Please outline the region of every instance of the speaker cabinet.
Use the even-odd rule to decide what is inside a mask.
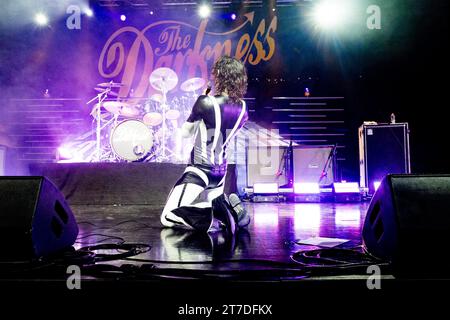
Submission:
[[[375,183],[380,183],[384,176],[388,174],[401,174],[410,173],[409,129],[407,123],[397,123],[399,124],[362,125],[359,129],[359,149],[360,171],[360,187],[364,189],[368,195],[373,195],[375,191]]]
[[[279,175],[280,171],[286,172],[285,164],[285,156],[287,151],[287,147],[273,146],[275,147],[267,147],[251,147],[247,148],[246,162],[247,168],[247,186],[251,187],[256,183],[276,183],[280,186],[287,184],[288,180],[286,173]]]
[[[364,245],[367,252],[376,257],[391,261],[397,275],[433,277],[449,277],[450,264],[447,255],[450,244],[450,175],[387,175],[382,181],[374,195],[369,206],[363,228],[362,235]]]
[[[300,182],[313,183],[319,183],[320,186],[333,184],[334,180],[334,171],[335,163],[333,155],[335,148],[332,146],[297,146],[293,147],[293,182],[296,183]]]
[[[74,216],[61,192],[45,177],[0,177],[0,247],[5,256],[24,257],[28,258],[45,256],[57,252],[74,244],[78,234],[78,227]]]

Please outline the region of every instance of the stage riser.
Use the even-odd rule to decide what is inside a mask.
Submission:
[[[35,164],[30,166],[31,175],[48,177],[64,194],[69,204],[76,205],[109,205],[113,204],[122,205],[164,205],[168,195],[175,182],[179,179],[186,168],[186,164],[154,163],[57,163],[53,164]],[[228,192],[234,190],[229,187],[235,184],[227,182],[235,176],[230,172],[225,188]],[[229,170],[232,168],[230,164]]]
[[[30,166],[31,175],[45,176],[55,183],[65,196],[70,205],[109,205],[113,204],[124,205],[132,204],[141,205],[163,205],[172,187],[184,170],[187,165],[180,165],[161,163],[78,163],[70,164],[38,164]]]

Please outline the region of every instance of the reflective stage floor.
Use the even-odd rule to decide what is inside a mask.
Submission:
[[[292,319],[303,308],[326,307],[319,314],[333,316],[337,309],[331,307],[342,307],[349,303],[353,306],[380,303],[384,306],[370,312],[382,314],[387,306],[398,307],[397,296],[408,297],[412,300],[403,300],[402,306],[423,300],[423,293],[435,295],[435,281],[418,287],[417,282],[397,281],[386,268],[381,268],[381,290],[371,290],[369,283],[374,284],[367,269],[371,262],[361,254],[347,254],[361,250],[361,234],[368,202],[350,203],[247,203],[245,205],[252,218],[250,225],[231,238],[220,231],[205,234],[162,228],[158,217],[163,206],[137,205],[71,205],[80,229],[75,249],[93,250],[99,260],[91,260],[82,255],[77,256],[75,251],[65,256],[27,266],[16,264],[8,271],[0,270],[0,288],[14,304],[22,301],[24,296],[37,304],[48,303],[48,297],[88,307],[92,314],[129,315],[145,309],[150,316],[157,312],[166,316],[156,319],[202,319],[206,317],[179,317],[183,306],[214,306],[219,314],[226,305],[272,305],[272,318]],[[297,244],[303,240],[314,237],[341,238],[349,241],[337,246],[344,249],[320,258],[316,246]],[[123,246],[119,251],[113,244],[147,244],[146,253],[137,251],[125,256],[129,248]],[[79,266],[81,275],[80,290],[67,289],[77,281],[68,267]],[[311,259],[301,260],[297,252],[314,252]],[[99,307],[99,299],[106,299],[109,308]],[[87,309],[77,307],[70,310],[83,314]],[[237,318],[231,314],[220,314],[221,318]],[[268,318],[263,315],[254,315],[251,319]],[[323,265],[323,257],[328,258],[328,267]],[[104,246],[102,250],[97,250],[99,244]]]
[[[216,269],[225,268],[256,268],[252,263],[223,263],[211,264],[212,261],[251,259],[267,260],[279,262],[292,262],[291,255],[300,250],[311,250],[319,247],[297,244],[303,240],[314,237],[324,237],[345,239],[349,241],[339,246],[350,248],[361,244],[361,230],[368,202],[350,203],[255,203],[245,202],[244,204],[251,217],[251,222],[248,227],[239,231],[234,237],[228,236],[222,231],[210,232],[206,234],[189,231],[164,228],[160,225],[159,217],[162,207],[130,205],[126,206],[98,206],[94,205],[72,206],[79,225],[80,231],[76,247],[92,246],[101,243],[116,243],[124,241],[128,243],[142,243],[151,245],[151,250],[133,258],[162,261],[185,262],[191,261],[196,263],[180,265],[184,268],[211,268]],[[202,261],[208,262],[203,266]]]

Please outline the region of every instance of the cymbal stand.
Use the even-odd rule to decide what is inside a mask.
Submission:
[[[163,97],[161,105],[162,107],[162,135],[161,150],[161,154],[159,158],[160,161],[163,162],[162,161],[170,159],[170,157],[174,156],[178,158],[174,152],[168,148],[166,147],[166,143],[165,139],[166,135],[166,109],[168,108],[167,101],[167,97],[165,88],[162,88],[162,95]],[[171,156],[167,155],[166,154],[167,151],[170,155]]]
[[[100,157],[101,149],[101,129],[102,131],[101,122],[101,106],[102,102],[106,99],[108,94],[111,90],[111,88],[107,88],[107,89],[96,96],[86,103],[87,104],[88,104],[96,100],[98,100],[97,108],[96,113],[97,113],[96,124],[96,156],[95,158],[97,162],[100,162],[101,156]]]

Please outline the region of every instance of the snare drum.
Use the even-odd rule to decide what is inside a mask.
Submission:
[[[143,122],[133,119],[121,121],[113,130],[110,136],[110,143],[112,150],[116,156],[123,160],[130,161],[135,161],[140,160],[146,156],[152,149],[153,143],[153,132]]]

